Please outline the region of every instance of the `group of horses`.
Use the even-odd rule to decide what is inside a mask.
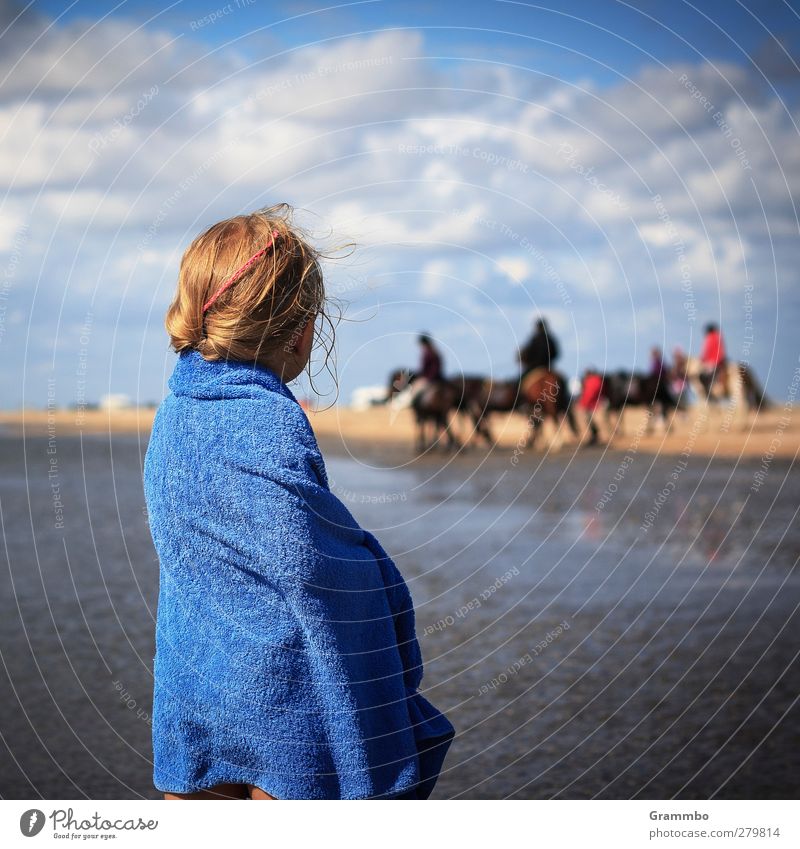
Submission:
[[[429,384],[421,391],[414,394],[410,404],[417,424],[416,447],[421,453],[436,444],[448,450],[462,446],[452,427],[455,416],[465,417],[471,426],[468,441],[474,438],[491,446],[494,442],[488,419],[494,413],[518,412],[526,416],[528,423],[522,445],[526,449],[533,446],[544,423],[549,420],[555,425],[555,434],[551,448],[556,449],[562,445],[565,421],[577,441],[583,438],[574,414],[574,401],[565,376],[550,368],[537,368],[519,380],[498,381],[476,376],[458,376]],[[666,427],[675,411],[687,408],[687,386],[698,401],[708,403],[728,403],[733,417],[742,425],[749,411],[762,409],[768,403],[749,367],[742,363],[727,362],[709,385],[699,361],[688,357],[679,374],[652,375],[622,371],[605,374],[601,380],[607,426],[612,434],[623,430],[623,413],[627,407],[647,408],[649,429],[657,419]],[[385,401],[389,403],[409,393],[414,377],[410,370],[400,369],[392,372]],[[682,388],[674,391],[676,381]]]

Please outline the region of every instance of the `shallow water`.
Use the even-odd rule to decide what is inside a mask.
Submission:
[[[800,481],[791,465],[774,461],[760,489],[750,490],[760,463],[692,459],[676,476],[676,459],[636,456],[626,466],[623,452],[549,458],[477,452],[452,459],[431,456],[389,471],[347,458],[327,458],[332,487],[364,525],[375,531],[405,573],[417,607],[417,628],[426,661],[427,696],[450,716],[458,731],[435,796],[466,798],[793,797],[798,795],[800,588],[798,573]],[[13,756],[1,776],[3,797],[152,798],[149,720],[157,567],[145,519],[140,470],[144,449],[133,437],[58,438],[54,477],[46,439],[0,438],[0,506],[7,562],[0,627],[5,667],[0,727]],[[63,514],[54,506],[54,479],[59,487]],[[675,484],[660,504],[655,501],[671,479]]]

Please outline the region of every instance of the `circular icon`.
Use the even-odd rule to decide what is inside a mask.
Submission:
[[[35,809],[30,809],[22,814],[20,818],[20,829],[23,835],[30,837],[37,835],[43,829],[45,822],[45,815],[41,810]]]

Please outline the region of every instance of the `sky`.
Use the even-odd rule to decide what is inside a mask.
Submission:
[[[285,3],[244,0],[201,2],[0,2],[0,346],[3,408],[91,403],[108,393],[125,393],[138,403],[159,402],[175,362],[163,324],[182,253],[196,235],[218,220],[285,200],[331,259],[324,264],[328,291],[344,313],[337,331],[338,399],[345,404],[357,386],[385,383],[394,367],[416,365],[418,332],[430,332],[442,346],[446,370],[508,379],[516,373],[515,353],[539,316],[546,316],[561,345],[560,370],[572,377],[590,366],[606,371],[647,368],[652,346],[698,352],[706,322],[720,323],[730,356],[749,364],[776,400],[790,397],[800,362],[800,247],[797,198],[800,187],[800,4],[783,2],[460,2]],[[323,405],[337,399],[332,377],[323,371],[312,383]],[[297,394],[313,391],[304,378]]]

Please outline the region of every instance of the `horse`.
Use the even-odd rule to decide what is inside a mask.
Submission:
[[[718,404],[727,401],[732,407],[731,414],[739,423],[741,427],[746,427],[746,417],[748,412],[766,409],[770,403],[753,372],[747,364],[738,362],[726,361],[708,389],[701,379],[704,370],[702,362],[698,358],[688,357],[684,367],[684,375],[698,400],[705,403],[714,402]]]
[[[669,389],[664,375],[649,375],[638,373],[631,373],[621,370],[615,373],[604,375],[602,394],[607,400],[606,418],[609,429],[613,431],[611,427],[611,413],[617,413],[616,430],[623,431],[623,416],[626,406],[644,406],[648,412],[647,430],[651,429],[655,409],[659,406],[662,423],[666,427],[669,413],[677,408],[678,402]]]
[[[445,450],[460,447],[450,425],[450,414],[456,408],[458,400],[458,390],[451,380],[443,380],[434,382],[425,387],[421,392],[412,395],[413,389],[414,373],[407,369],[397,369],[391,374],[385,403],[393,403],[399,396],[407,400],[415,416],[417,427],[416,448],[421,453],[437,444],[444,435],[447,439]],[[430,441],[426,437],[428,424],[433,428]]]
[[[519,381],[496,381],[474,376],[465,376],[452,380],[458,390],[457,411],[472,420],[473,433],[492,446],[494,442],[488,423],[490,413],[515,411],[529,414],[532,421],[525,447],[533,444],[538,429],[546,418],[551,417],[561,434],[560,424],[565,417],[573,433],[577,436],[578,431],[574,418],[566,380],[561,374],[544,369],[535,369]]]
[[[511,381],[495,381],[479,376],[461,376],[452,380],[457,390],[456,412],[470,420],[472,427],[472,434],[483,440],[488,445],[493,445],[494,441],[488,423],[488,416],[494,412],[509,412],[516,409],[519,399],[519,384]]]
[[[574,434],[578,436],[578,430],[573,417],[568,389],[565,379],[559,374],[546,368],[542,367],[533,370],[524,376],[520,384],[521,401],[517,405],[520,410],[527,413],[529,425],[525,441],[521,444],[525,448],[533,447],[538,432],[546,419],[550,417],[556,428],[556,435],[551,446],[554,451],[561,447],[563,439],[562,423],[565,416]]]

